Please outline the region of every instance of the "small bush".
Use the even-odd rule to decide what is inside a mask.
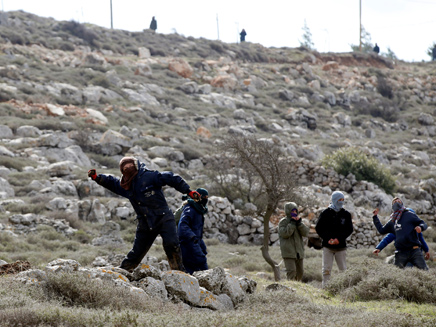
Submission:
[[[0,320],[3,326],[23,326],[21,327],[30,326],[43,326],[44,320],[34,311],[28,308],[23,308],[19,307],[11,310],[1,310],[0,315]]]
[[[62,42],[60,46],[59,45],[59,49],[63,50],[64,51],[74,51],[75,49],[74,45],[72,43],[68,42]]]
[[[0,156],[0,166],[4,166],[8,168],[13,170],[22,171],[25,166],[29,166],[30,164],[29,162],[23,161],[23,158],[17,158],[4,156]],[[12,176],[8,176],[11,177],[12,182],[14,179],[14,175]],[[19,184],[15,184],[11,183],[14,185],[18,185]],[[18,175],[16,179],[19,179]],[[27,184],[30,181],[26,181]],[[20,177],[23,178],[23,176]]]
[[[377,89],[380,94],[384,97],[391,99],[393,98],[393,89],[392,87],[387,80],[387,79],[382,76],[379,76],[377,80]]]
[[[66,22],[62,23],[62,30],[63,30],[70,33],[75,36],[80,38],[87,42],[91,45],[94,45],[98,38],[97,34],[92,30],[89,29],[84,25],[74,21],[68,21],[70,22]]]
[[[379,117],[389,122],[394,122],[398,120],[398,114],[401,110],[400,106],[401,104],[389,99],[384,98],[374,103],[362,102],[362,101],[355,105],[356,110],[357,114],[367,115],[371,115],[372,117],[379,118]]]
[[[151,56],[158,56],[165,57],[166,55],[165,51],[162,49],[156,49],[151,47],[149,48]]]
[[[387,264],[379,260],[371,259],[366,259],[350,267],[344,272],[340,274],[333,275],[327,286],[327,290],[336,295],[338,294],[350,301],[394,300],[401,299],[411,302],[422,303],[436,303],[436,285],[434,281],[436,274],[434,270],[425,271],[414,268],[401,269],[393,265]]]
[[[87,233],[86,232],[82,230],[78,230],[75,234],[74,232],[73,238],[77,241],[83,244],[86,244],[91,242],[92,238],[92,236]]]
[[[357,180],[365,180],[369,182],[372,182],[385,190],[388,194],[393,194],[396,186],[394,177],[392,175],[389,169],[378,162],[376,158],[369,156],[357,148],[343,148],[338,150],[330,155],[327,155],[323,158],[322,163],[325,167],[333,168],[336,172],[345,176],[349,174],[354,174]]]
[[[216,51],[221,54],[224,52],[225,52],[225,50],[221,44],[216,42],[212,42],[214,43],[210,43],[210,48]]]
[[[112,281],[91,279],[80,273],[66,273],[62,274],[47,274],[47,281],[44,285],[44,292],[48,300],[56,299],[66,306],[76,306],[96,309],[100,308],[104,309],[109,308],[117,310],[121,310],[127,307],[134,309],[144,309],[147,305],[146,298],[140,294],[136,295],[128,289],[124,287],[116,287]],[[156,299],[151,300],[156,302]]]
[[[109,88],[111,85],[109,81],[105,75],[101,75],[95,77],[89,81],[89,84],[100,86],[104,88]]]

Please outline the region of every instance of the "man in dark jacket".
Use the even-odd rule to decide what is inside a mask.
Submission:
[[[246,29],[242,29],[242,31],[240,33],[240,42],[245,42],[245,38],[247,34],[245,30]]]
[[[346,270],[346,239],[353,233],[353,228],[351,215],[347,210],[343,208],[344,202],[344,194],[339,191],[332,192],[331,202],[328,208],[321,213],[316,226],[316,231],[322,239],[323,251],[323,256],[322,275],[323,273],[322,287],[324,288],[330,278],[331,272],[333,265],[333,260],[335,259],[340,271]]]
[[[208,201],[208,191],[203,188],[198,188],[196,191],[200,194],[201,198],[200,201],[196,201],[189,199],[183,209],[178,226],[178,233],[184,266],[187,272],[191,274],[196,271],[207,270],[208,268],[206,254],[207,256],[207,249],[203,239],[204,216],[208,211],[207,203]]]
[[[376,43],[373,49],[373,51],[377,54],[379,54],[380,50],[379,46],[376,44],[378,43]]]
[[[407,264],[409,262],[420,269],[427,270],[428,268],[425,262],[424,256],[421,250],[421,244],[418,237],[418,234],[427,229],[427,224],[412,211],[404,207],[402,200],[397,197],[392,200],[392,213],[388,222],[383,227],[377,215],[378,215],[379,210],[378,208],[373,211],[373,222],[379,233],[383,235],[389,233],[395,233],[395,246],[396,250],[395,255],[395,260],[394,264],[403,269]]]
[[[174,217],[172,212],[169,208],[162,190],[162,187],[167,185],[172,187],[184,194],[188,194],[190,197],[199,198],[199,194],[195,191],[191,191],[189,185],[178,175],[168,172],[160,172],[147,169],[144,163],[140,163],[137,158],[129,157],[123,157],[119,164],[122,175],[121,179],[115,177],[110,175],[100,174],[97,175],[95,168],[88,171],[88,176],[102,186],[115,193],[128,199],[136,212],[138,221],[135,238],[132,249],[127,255],[119,267],[131,272],[137,267],[152,245],[157,236],[161,235],[163,242],[163,246],[171,269],[184,271]]]
[[[152,20],[150,24],[150,29],[153,30],[154,33],[157,29],[157,22],[155,18],[155,15],[154,17],[153,15]]]
[[[303,237],[308,236],[309,228],[302,221],[301,217],[298,216],[298,208],[295,202],[287,202],[284,206],[286,217],[282,218],[279,223],[278,229],[281,253],[285,266],[288,280],[294,280],[301,281],[304,270],[303,262],[304,256],[304,244]]]

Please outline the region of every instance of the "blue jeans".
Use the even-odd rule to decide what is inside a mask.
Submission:
[[[394,264],[400,268],[403,268],[409,263],[416,267],[420,269],[427,270],[428,270],[428,267],[425,262],[424,256],[420,248],[416,248],[418,249],[414,249],[406,251],[397,251],[395,254],[395,260]]]

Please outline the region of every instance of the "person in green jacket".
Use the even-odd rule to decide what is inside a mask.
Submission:
[[[287,202],[284,206],[286,217],[282,218],[279,223],[279,235],[281,254],[283,258],[286,270],[287,278],[289,280],[294,280],[301,281],[304,271],[303,267],[304,251],[304,246],[303,237],[306,237],[309,233],[309,227],[302,223],[302,219],[298,216],[298,208],[295,202]]]

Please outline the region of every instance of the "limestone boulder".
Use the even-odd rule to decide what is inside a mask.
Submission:
[[[161,277],[169,294],[178,298],[185,302],[195,306],[200,306],[200,292],[199,281],[194,277],[184,272],[173,270],[163,272]]]
[[[146,294],[147,294],[151,297],[157,297],[163,300],[167,300],[168,298],[168,292],[166,289],[165,284],[163,281],[155,279],[151,277],[146,277],[136,282],[133,282],[132,284],[144,290]]]
[[[179,75],[185,78],[189,78],[191,77],[193,73],[193,69],[189,64],[189,63],[184,60],[180,58],[173,58],[169,60],[168,65],[168,69],[175,72]]]
[[[194,277],[196,277],[200,286],[217,295],[222,294],[228,295],[231,299],[234,305],[240,302],[244,299],[246,295],[239,282],[237,278],[232,275],[228,273],[221,267],[216,267],[216,268],[203,271],[199,271],[194,273]]]

